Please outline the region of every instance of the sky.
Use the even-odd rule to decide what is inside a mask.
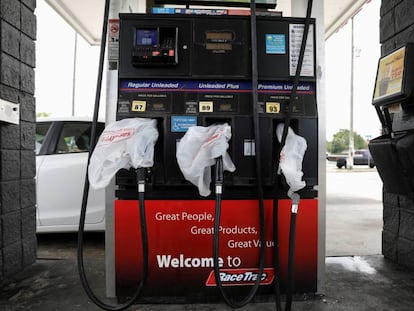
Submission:
[[[35,72],[36,82],[35,94],[36,100],[36,113],[48,113],[54,116],[72,116],[74,54],[75,31],[43,0],[38,0],[36,11],[37,19],[36,66]],[[100,46],[91,46],[78,34],[77,47],[76,75],[75,94],[75,116],[92,116],[94,104],[99,62]]]
[[[373,138],[380,135],[381,126],[374,108],[371,103],[378,61],[380,55],[379,32],[379,16],[381,0],[373,0],[363,6],[361,11],[354,18],[354,42],[355,50],[361,52],[354,54],[360,57],[355,57],[354,64],[354,131],[364,138]],[[351,20],[326,41],[326,113],[327,117],[326,126],[327,140],[331,140],[333,135],[341,129],[350,129],[350,119],[351,57]]]
[[[36,113],[46,112],[54,116],[68,116],[72,115],[73,89],[74,52],[75,31],[56,13],[42,0],[38,0],[36,12],[38,26],[36,48]],[[354,130],[364,138],[373,138],[380,135],[380,124],[371,102],[378,59],[380,55],[379,32],[379,12],[381,0],[371,0],[354,18],[354,43],[356,50],[360,50],[359,56],[354,59]],[[336,33],[331,36],[326,42],[326,132],[327,140],[331,140],[333,135],[341,129],[350,129],[350,90],[351,32],[350,21]],[[90,46],[82,37],[78,35],[76,71],[75,98],[75,116],[92,116],[95,99],[95,93],[99,62],[99,46]],[[104,108],[100,110],[100,115],[104,116]]]

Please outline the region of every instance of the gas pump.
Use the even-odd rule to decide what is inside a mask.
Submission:
[[[221,252],[220,265],[223,272],[223,284],[232,296],[244,296],[247,288],[258,278],[257,271],[260,246],[260,230],[257,208],[257,184],[255,163],[256,143],[252,118],[252,78],[250,54],[250,17],[237,15],[139,14],[120,14],[120,29],[119,98],[116,118],[145,117],[156,119],[160,136],[155,147],[155,163],[148,176],[146,200],[150,247],[150,272],[145,293],[149,296],[171,296],[183,299],[203,300],[216,298],[211,249],[214,218],[214,196],[200,197],[196,188],[185,179],[175,159],[176,150],[180,140],[190,127],[226,123],[230,125],[232,133],[228,151],[236,167],[233,173],[225,173],[223,179],[225,190],[222,195]],[[259,293],[266,296],[272,292],[271,284],[275,276],[272,264],[271,210],[276,174],[273,166],[279,144],[276,135],[277,125],[285,120],[296,68],[293,64],[297,61],[304,27],[304,19],[267,16],[257,16],[258,127],[261,142],[260,155],[261,180],[265,207],[264,214],[269,223],[265,235],[265,267]],[[296,274],[307,279],[297,282],[296,290],[310,292],[316,291],[316,225],[317,145],[317,119],[314,65],[315,61],[314,20],[310,24],[310,34],[296,100],[291,104],[291,128],[306,139],[308,146],[303,165],[306,187],[300,191],[306,223],[299,231],[307,228],[309,235],[302,241],[298,238],[298,252],[306,249],[303,260],[309,260],[308,271]],[[139,276],[136,272],[140,262],[139,253],[130,249],[129,242],[138,240],[132,230],[137,226],[134,208],[136,193],[131,172],[123,171],[118,174],[115,209],[115,245],[117,290],[124,293]],[[290,208],[290,200],[286,200],[287,186],[278,183],[280,209]],[[281,270],[286,268],[285,245],[281,244]],[[287,229],[285,215],[279,215],[280,231]],[[280,270],[282,286],[285,287],[286,275]]]
[[[135,208],[144,198],[137,189],[136,170],[121,169],[116,175],[115,230],[115,260],[117,297],[135,296],[138,302],[211,302],[220,299],[216,287],[226,288],[226,294],[233,302],[240,298],[241,303],[228,303],[235,308],[253,300],[258,301],[265,300],[274,293],[273,284],[277,284],[276,292],[316,292],[317,280],[317,177],[318,122],[316,100],[315,45],[315,21],[311,19],[309,6],[307,18],[287,18],[270,14],[256,15],[254,29],[251,36],[251,17],[243,15],[231,15],[226,11],[191,14],[180,10],[175,15],[163,10],[158,14],[120,14],[119,86],[116,119],[144,118],[156,120],[158,136],[154,149],[154,164],[141,172],[138,181],[146,184],[145,213]],[[221,156],[216,159],[213,175],[216,183],[216,193],[201,197],[196,188],[184,177],[176,158],[177,150],[181,140],[193,126],[209,127],[217,124],[227,124],[232,129],[227,151],[235,166],[234,172],[223,172]],[[296,193],[288,192],[289,181],[277,174],[280,153],[291,130],[307,142],[307,150],[303,157],[303,186]],[[301,207],[296,234],[296,257],[288,253],[289,222],[292,205]],[[139,286],[140,297],[133,295],[139,279],[144,286]],[[137,229],[144,220],[145,238]],[[282,129],[278,140],[276,128]],[[291,271],[294,266],[296,270],[295,277]],[[296,211],[292,219],[296,224]],[[288,266],[288,257],[293,260]],[[221,212],[217,213],[218,204]]]
[[[386,191],[392,193],[414,197],[414,182],[412,177],[414,173],[414,163],[412,159],[412,155],[414,151],[414,74],[414,43],[407,43],[407,44],[382,57],[379,61],[375,86],[372,102],[377,112],[382,125],[384,134],[370,141],[369,148],[378,170]]]

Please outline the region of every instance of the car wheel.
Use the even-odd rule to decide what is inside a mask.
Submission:
[[[369,166],[370,168],[374,168],[376,166],[374,164],[370,164]]]
[[[342,164],[337,164],[337,166],[340,170],[343,166]]]

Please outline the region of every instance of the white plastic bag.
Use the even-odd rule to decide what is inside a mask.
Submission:
[[[200,196],[208,196],[210,193],[211,171],[210,166],[215,165],[215,159],[222,155],[223,163],[223,169],[232,172],[236,169],[227,151],[228,147],[228,142],[231,137],[231,127],[227,124],[216,124],[208,127],[196,126],[190,127],[178,144],[176,155],[179,166],[185,178],[199,188]]]
[[[109,124],[105,129],[101,135],[92,155],[88,169],[89,182],[93,189],[105,188],[118,170],[123,168],[128,169],[132,167],[136,168],[141,167],[151,167],[153,164],[154,146],[158,137],[158,133],[156,125],[156,120],[145,118],[128,118]]]
[[[278,174],[282,173],[285,177],[287,183],[290,187],[290,192],[295,192],[301,189],[306,185],[305,181],[302,181],[303,172],[302,171],[302,164],[304,155],[307,148],[307,144],[306,140],[302,137],[295,134],[293,130],[289,126],[285,144],[281,151],[280,158],[280,163],[279,170]],[[280,123],[277,127],[276,132],[277,137],[280,143],[282,136],[284,124]]]

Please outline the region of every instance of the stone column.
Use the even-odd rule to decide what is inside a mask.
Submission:
[[[36,172],[35,155],[35,100],[34,96],[35,86],[34,75],[35,57],[36,21],[34,13],[36,5],[36,0],[0,0],[0,99],[13,103],[18,104],[20,113],[19,124],[13,124],[0,121],[0,281],[20,271],[36,261],[36,215],[35,176]]]
[[[384,192],[383,199],[383,218],[384,222],[382,238],[382,252],[385,257],[399,264],[414,270],[414,201],[405,196]],[[408,42],[414,42],[414,2],[411,0],[382,0],[381,9],[380,32],[381,54],[384,55],[401,46]]]

